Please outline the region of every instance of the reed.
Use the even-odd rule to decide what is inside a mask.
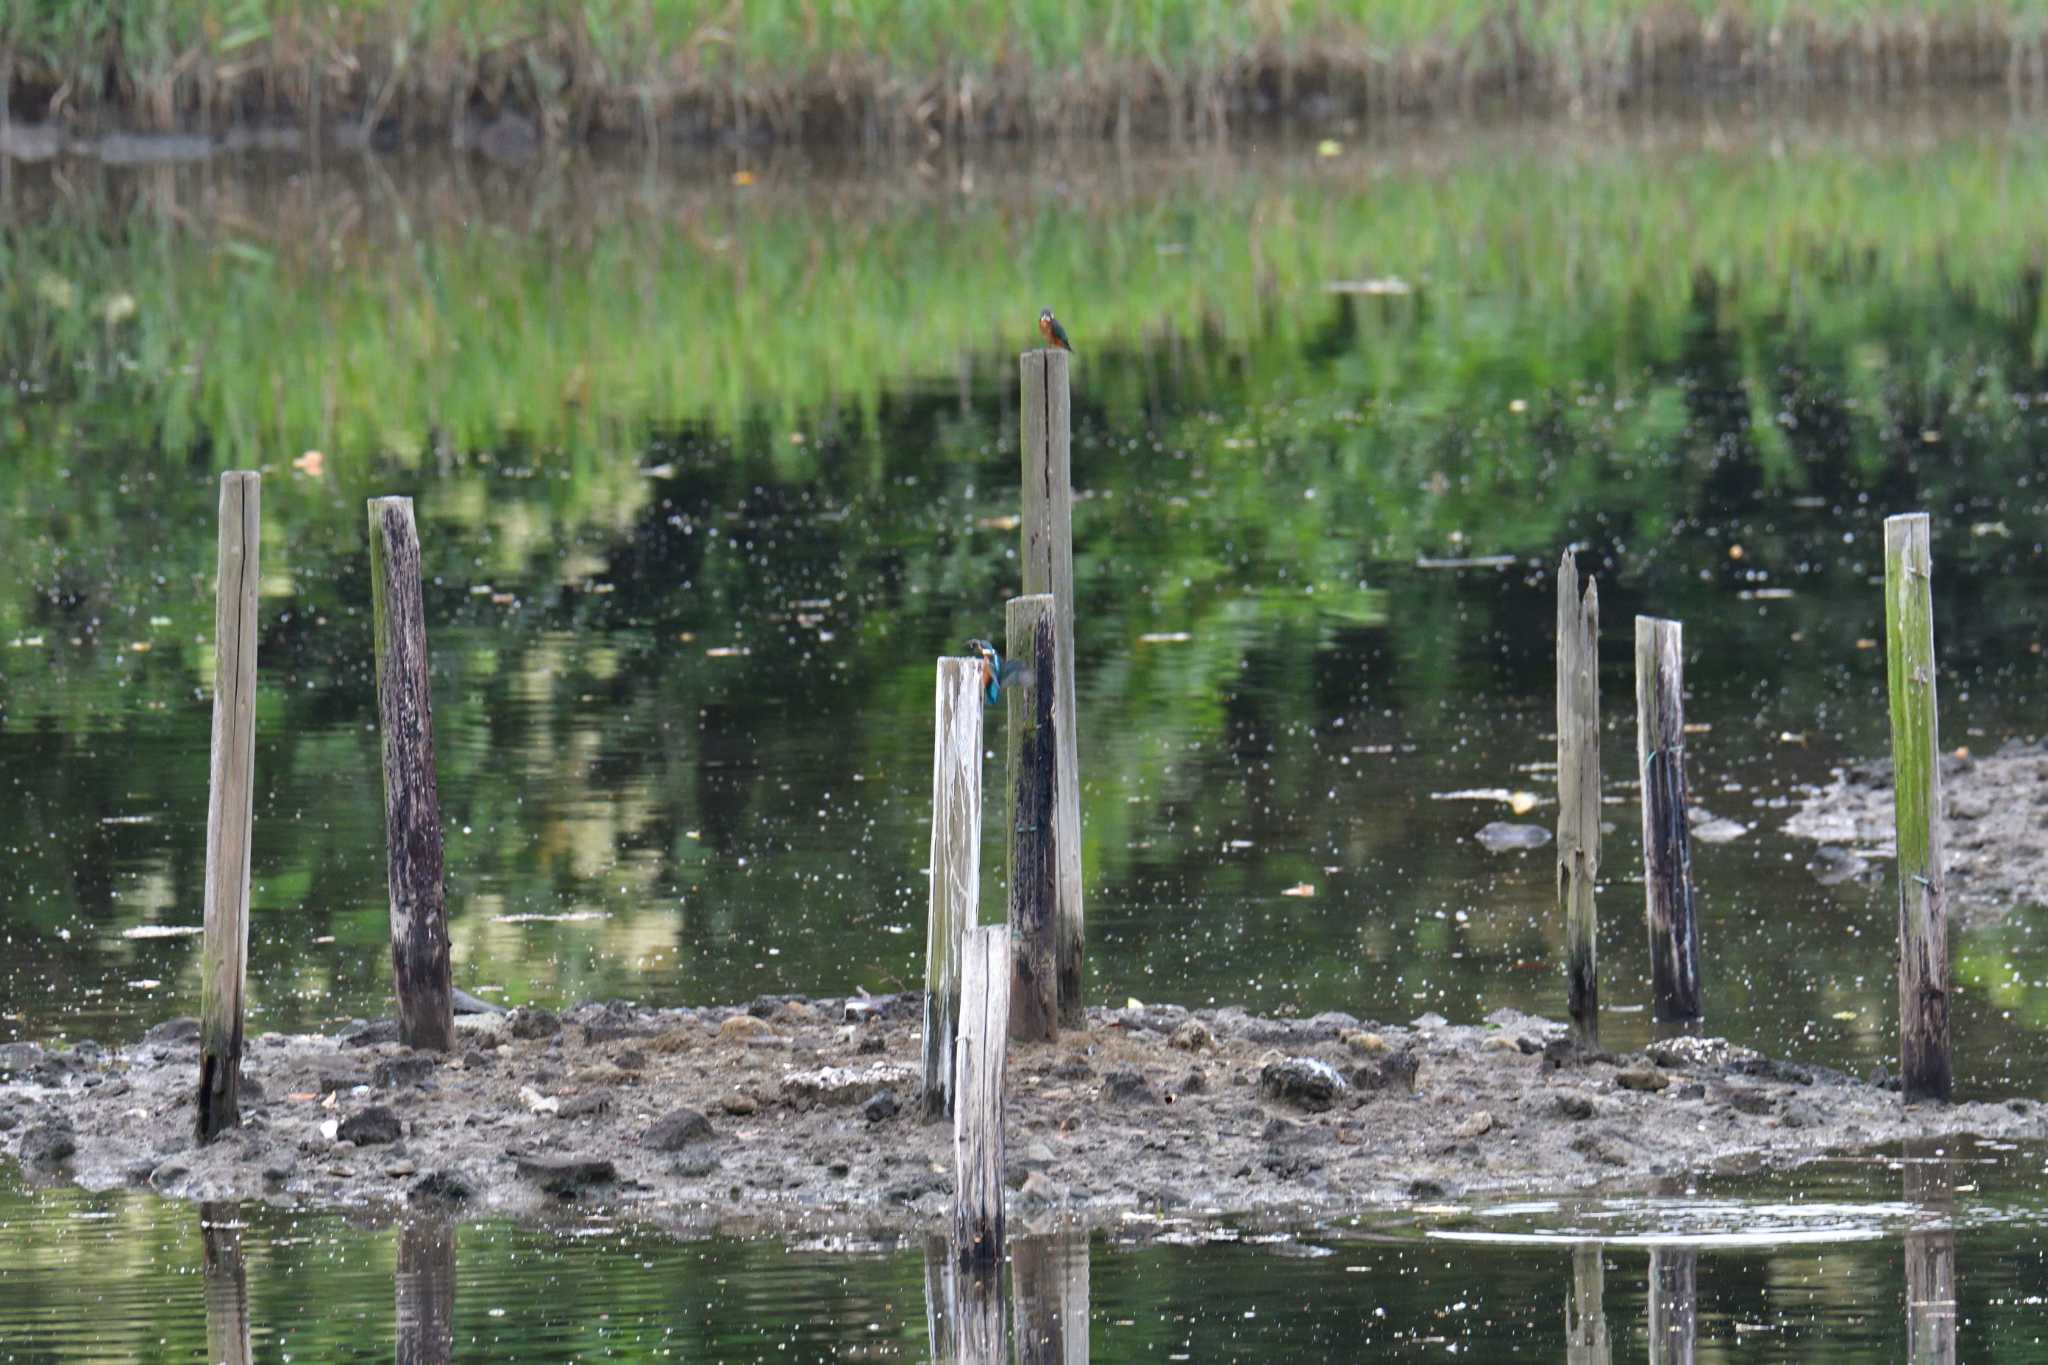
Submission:
[[[2042,14],[2024,0],[1573,0],[1529,7],[1510,0],[1283,0],[1261,5],[1222,5],[1210,0],[1135,0],[1100,8],[1046,0],[761,0],[737,6],[705,0],[585,0],[553,8],[519,0],[139,0],[52,0],[0,6],[0,48],[13,51],[15,100],[160,127],[316,108],[345,123],[394,119],[409,129],[448,128],[479,112],[516,109],[551,134],[747,131],[792,137],[1126,130],[1135,118],[1176,131],[1214,130],[1251,109],[1309,101],[1355,110],[1432,105],[1498,93],[1525,100],[1608,103],[1661,89],[1738,81],[1870,88],[2043,79]]]

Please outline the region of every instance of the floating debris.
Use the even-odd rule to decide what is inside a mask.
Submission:
[[[1316,893],[1315,885],[1303,882],[1282,890],[1281,894],[1285,896],[1303,898],[1313,897]]]
[[[578,922],[611,918],[610,912],[590,910],[582,910],[573,912],[553,913],[519,913],[492,917],[492,922],[508,924],[535,923],[555,923]]]
[[[197,935],[204,933],[203,925],[142,925],[132,927],[122,932],[121,938],[131,940],[164,939]]]
[[[1141,634],[1137,639],[1137,643],[1145,644],[1183,643],[1191,641],[1192,635],[1188,632],[1160,632]]]
[[[1515,555],[1504,554],[1488,556],[1441,558],[1418,556],[1415,562],[1415,568],[1429,570],[1453,570],[1475,568],[1501,569],[1514,566],[1517,561]]]
[[[1514,824],[1509,822],[1495,821],[1487,824],[1474,834],[1474,839],[1490,852],[1519,851],[1535,850],[1550,843],[1552,836],[1549,830],[1540,826]]]
[[[1331,281],[1324,286],[1326,293],[1372,296],[1404,296],[1412,293],[1412,286],[1404,280],[1392,276],[1347,280]]]

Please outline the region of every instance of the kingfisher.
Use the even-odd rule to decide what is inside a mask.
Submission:
[[[1041,310],[1039,321],[1039,330],[1049,347],[1065,350],[1071,353],[1073,349],[1063,326],[1055,317],[1050,307]]]
[[[986,640],[970,639],[966,645],[982,660],[982,676],[986,704],[994,705],[998,702],[1003,684],[1014,680],[1028,684],[1030,671],[1026,665],[1015,660],[1003,661],[994,645]]]

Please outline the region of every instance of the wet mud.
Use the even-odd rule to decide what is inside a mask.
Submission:
[[[197,1024],[169,1020],[129,1047],[0,1045],[0,1141],[31,1178],[94,1188],[144,1187],[191,1200],[251,1198],[332,1208],[451,1204],[467,1215],[540,1216],[564,1206],[600,1207],[665,1225],[786,1226],[844,1218],[899,1232],[942,1227],[952,1190],[951,1126],[918,1117],[918,1000],[897,998],[841,1000],[769,999],[738,1007],[648,1011],[615,1004],[461,1017],[459,1049],[443,1056],[400,1047],[392,1022],[353,1025],[335,1037],[262,1035],[246,1055],[243,1125],[204,1147],[193,1142]],[[1007,1178],[1014,1221],[1104,1223],[1138,1212],[1259,1213],[1311,1207],[1318,1216],[1488,1191],[1623,1188],[1686,1172],[1800,1160],[1907,1139],[1969,1134],[1998,1139],[2048,1136],[2048,1109],[2032,1100],[1905,1108],[1896,1090],[1708,1039],[1682,1039],[1623,1056],[1574,1049],[1558,1024],[1505,1010],[1474,1026],[1426,1016],[1403,1026],[1370,1025],[1343,1014],[1268,1020],[1237,1011],[1151,1007],[1092,1011],[1089,1030],[1050,1045],[1012,1046],[1007,1077]]]
[[[1945,817],[1947,890],[1952,908],[1964,918],[1996,917],[2022,904],[2048,904],[2048,742],[2010,741],[1988,756],[1953,752],[1942,758],[1941,779]],[[1808,790],[1798,811],[1786,822],[1786,832],[1819,845],[1809,865],[1824,883],[1880,880],[1889,876],[1896,856],[1892,767],[1888,759],[1838,768],[1829,783]]]

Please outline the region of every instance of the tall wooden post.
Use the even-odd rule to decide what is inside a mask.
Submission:
[[[1603,1246],[1597,1242],[1580,1242],[1573,1245],[1573,1291],[1566,1305],[1566,1365],[1611,1365],[1611,1345],[1604,1310],[1604,1279]]]
[[[1045,594],[1010,599],[1006,613],[1006,655],[1030,666],[1031,683],[1007,690],[1006,751],[1010,786],[1008,919],[1015,973],[1010,989],[1009,1037],[1020,1042],[1050,1041],[1058,1034],[1057,967],[1057,915],[1060,851],[1058,743],[1058,672],[1054,597]]]
[[[248,1365],[254,1358],[251,1352],[251,1329],[246,1270],[238,1206],[227,1202],[207,1202],[200,1205],[199,1215],[202,1244],[202,1272],[207,1324],[207,1360],[215,1365]]]
[[[382,734],[392,960],[402,1043],[413,1048],[449,1050],[454,1040],[449,950],[443,878],[443,855],[421,580],[421,554],[410,497],[386,497],[368,501],[378,704]]]
[[[1660,1022],[1692,1022],[1702,1018],[1698,933],[1687,813],[1689,796],[1684,767],[1682,628],[1680,622],[1637,616],[1636,621],[1636,685],[1646,900],[1650,947],[1654,1019]]]
[[[1050,594],[1055,602],[1058,668],[1054,719],[1057,733],[1056,870],[1057,1001],[1060,1027],[1085,1030],[1085,947],[1076,716],[1071,460],[1070,353],[1055,349],[1029,351],[1020,355],[1022,455],[1021,546],[1023,594]]]
[[[1588,580],[1581,598],[1575,552],[1567,548],[1561,562],[1558,585],[1556,685],[1559,810],[1556,841],[1558,907],[1567,927],[1567,999],[1573,1039],[1586,1048],[1598,1047],[1597,919],[1595,893],[1599,864],[1601,801],[1599,754],[1598,639],[1597,584]]]
[[[954,1137],[956,1180],[954,1223],[955,1252],[964,1266],[1000,1267],[1005,1235],[1004,1190],[1003,1082],[1006,1059],[1010,985],[1009,930],[1004,926],[981,926],[964,935],[962,955],[962,1023],[956,1050]]]
[[[1696,1357],[1697,1323],[1697,1250],[1689,1247],[1651,1247],[1649,1261],[1650,1332],[1649,1359],[1652,1365],[1692,1365]]]
[[[1950,977],[1945,880],[1945,839],[1942,816],[1928,516],[1912,514],[1888,517],[1885,524],[1887,668],[1894,769],[1900,959],[1901,1084],[1904,1100],[1949,1101],[1952,1088],[1949,1006]]]
[[[455,1224],[449,1216],[408,1216],[399,1227],[395,1284],[396,1365],[444,1365],[454,1358]]]
[[[240,1123],[239,1086],[243,1050],[252,826],[260,531],[260,474],[234,470],[222,475],[218,519],[214,689],[204,903],[200,1062],[196,1128],[201,1143]]]
[[[922,1111],[928,1120],[950,1116],[953,1109],[953,1057],[961,1006],[959,970],[962,935],[977,922],[982,821],[983,688],[979,658],[941,658],[937,665],[927,961],[924,995]]]

